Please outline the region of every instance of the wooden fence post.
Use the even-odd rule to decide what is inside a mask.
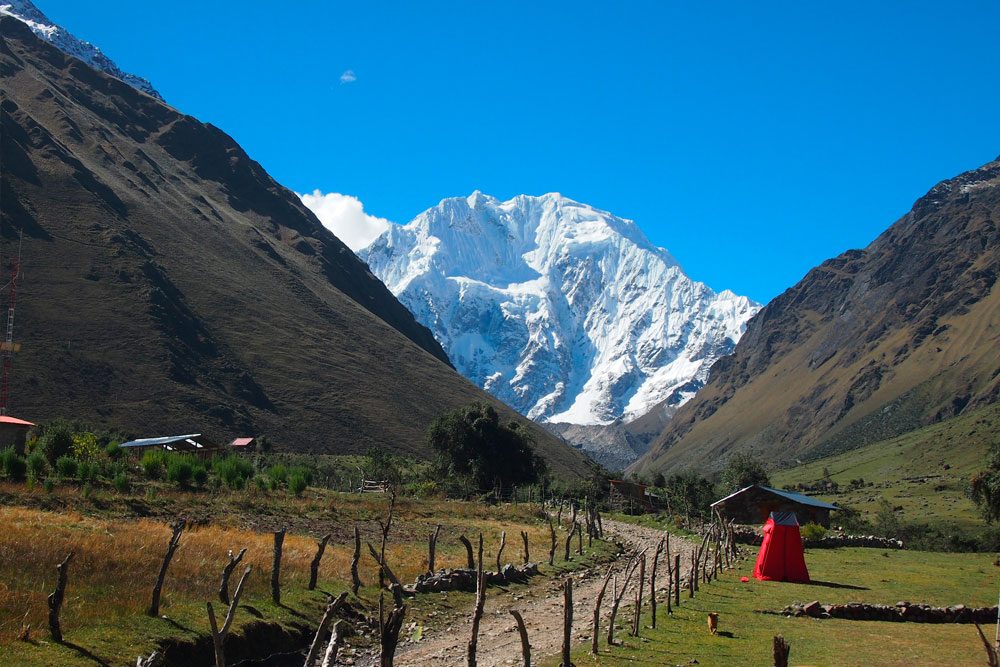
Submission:
[[[326,534],[317,542],[317,552],[310,564],[310,577],[307,590],[315,590],[317,584],[319,567],[327,544],[331,537],[331,534]]]
[[[467,655],[468,667],[476,667],[477,663],[476,655],[477,651],[479,629],[483,613],[485,601],[485,585],[483,567],[483,540],[482,533],[480,533],[479,539],[477,576],[476,574],[477,588],[476,602],[472,622],[472,630],[470,639],[468,643],[468,651]]]
[[[352,593],[356,596],[362,584],[359,575],[358,569],[361,551],[361,544],[359,527],[355,523],[354,528],[354,538],[355,546],[351,564],[352,586]]]
[[[236,588],[221,630],[219,629],[211,602],[206,603],[207,611],[209,619],[215,657],[216,667],[225,667],[224,642],[230,631],[244,586],[246,580],[253,568],[247,566]]]
[[[568,533],[566,537],[565,546],[564,560],[569,561],[570,559],[570,551],[572,539],[575,533],[575,523]]]
[[[575,667],[571,661],[571,636],[573,616],[572,578],[567,578],[564,583],[564,617],[561,667]]]
[[[327,646],[322,663],[322,667],[333,667],[336,663],[338,651],[343,639],[343,621],[337,621],[334,624],[331,638]]]
[[[396,602],[393,609],[386,618],[384,614],[384,593],[380,593],[379,608],[380,648],[380,667],[393,667],[394,656],[398,641],[406,608],[401,602],[402,596],[399,584],[392,584],[392,593]]]
[[[47,599],[49,610],[49,626],[52,639],[57,643],[63,643],[63,637],[59,617],[62,604],[64,600],[68,574],[68,566],[74,555],[71,551],[64,560],[56,566],[57,574],[57,581],[55,590],[49,595]]]
[[[633,557],[629,564],[621,589],[617,591],[611,610],[607,640],[609,645],[615,645],[614,636],[615,627],[614,624],[621,601],[628,587],[628,584],[639,562],[639,558],[642,552]]]
[[[674,596],[674,606],[680,607],[680,576],[681,572],[680,561],[681,557],[679,553],[674,556],[673,576],[674,578],[674,584],[673,588]]]
[[[234,570],[242,560],[248,550],[244,548],[234,557],[232,549],[228,551],[228,561],[223,570],[222,575],[219,592],[219,598],[222,603],[227,605],[230,603],[229,592],[229,582],[231,575]]]
[[[283,543],[287,529],[283,528],[273,533],[274,538],[273,555],[271,574],[271,592],[274,603],[280,605],[280,572],[282,555]]]
[[[154,586],[150,606],[147,611],[147,615],[154,617],[159,617],[159,606],[163,583],[171,560],[177,548],[178,548],[181,535],[186,523],[185,519],[181,519],[174,524],[172,531],[172,535]]]
[[[635,607],[635,612],[633,622],[632,635],[638,637],[640,632],[643,591],[645,586],[645,579],[646,557],[643,553],[640,561],[638,573],[638,584],[636,588]]]
[[[313,667],[315,661],[319,654],[327,628],[331,622],[335,613],[345,602],[348,595],[346,591],[328,604],[321,619],[304,663],[305,667]]]
[[[471,543],[463,533],[458,539],[465,546],[467,554],[467,568],[471,570],[476,570],[476,561],[473,552],[473,548]]]
[[[653,557],[650,578],[650,596],[651,614],[652,620],[651,625],[654,630],[656,627],[656,610],[657,606],[656,591],[656,577],[658,560],[665,544],[662,538],[656,549]],[[668,598],[669,600],[669,591]]]
[[[599,640],[600,612],[602,603],[608,584],[611,579],[614,568],[612,564],[609,568],[596,599],[593,618],[592,645],[591,653],[596,656],[599,650]]]
[[[523,543],[523,564],[527,565],[530,559],[529,548],[529,540],[527,531],[521,531],[521,535]]]
[[[788,667],[788,659],[790,651],[790,646],[780,634],[773,637],[773,661],[775,667]]]
[[[531,663],[530,645],[525,624],[521,615],[518,611],[512,609],[508,611],[514,618],[516,622],[519,635],[521,640],[523,664],[524,667],[530,667]]]
[[[583,552],[583,542],[582,527],[579,523],[575,524],[578,539],[577,554],[582,556]]]
[[[502,531],[500,543],[496,558],[496,570],[499,575],[501,568],[501,561],[502,553],[505,547],[506,535],[506,531]]]
[[[557,538],[555,528],[552,522],[551,516],[549,515],[548,520],[550,530],[551,544],[549,552],[549,556],[548,563],[551,567],[554,563],[554,556],[557,546]]]
[[[428,560],[428,573],[432,574],[435,572],[436,556],[436,545],[441,528],[441,524],[437,524],[434,531],[430,534],[428,549],[429,547]]]

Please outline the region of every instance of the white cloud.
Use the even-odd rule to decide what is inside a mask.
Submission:
[[[357,76],[353,70],[348,69],[341,74],[340,79],[341,84],[346,84],[354,82],[357,80]]]
[[[323,193],[317,188],[312,194],[300,194],[299,196],[305,206],[313,212],[325,227],[331,231],[353,251],[357,251],[367,246],[391,225],[389,220],[366,214],[362,203],[357,197],[336,193]]]

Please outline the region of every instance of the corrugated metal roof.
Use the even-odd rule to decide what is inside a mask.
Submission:
[[[4,423],[13,425],[24,426],[33,426],[37,425],[31,422],[19,419],[11,416],[4,415],[0,417],[0,423]]]
[[[752,485],[742,489],[711,504],[713,507],[756,487],[784,498],[791,501],[805,505],[834,510],[839,509],[837,506],[805,495],[793,492],[776,489],[760,485]]]
[[[214,448],[215,444],[209,441],[199,433],[192,434],[139,439],[123,443],[118,447],[125,448],[160,447],[182,451],[187,451]]]

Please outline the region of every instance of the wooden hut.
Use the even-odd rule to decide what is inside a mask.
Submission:
[[[772,512],[794,512],[800,524],[815,523],[828,527],[830,523],[830,511],[838,509],[835,505],[801,494],[753,484],[715,502],[710,506],[724,518],[742,524],[761,525],[766,521]]]

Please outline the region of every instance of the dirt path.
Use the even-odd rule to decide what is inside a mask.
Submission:
[[[551,580],[542,585],[509,592],[496,589],[489,589],[481,625],[478,652],[478,664],[484,667],[499,665],[519,664],[521,659],[520,639],[508,610],[515,609],[521,612],[528,630],[533,660],[558,653],[561,649],[563,605],[562,580]],[[464,620],[449,627],[429,630],[422,642],[400,646],[394,663],[402,667],[433,665],[460,667],[466,665],[466,650],[472,620],[467,615]],[[591,637],[593,606],[607,570],[607,565],[572,573],[574,605],[573,639],[575,643],[589,642]],[[605,519],[603,523],[608,536],[633,548],[648,548],[651,555],[663,535],[662,531]],[[690,553],[696,546],[681,538],[671,537],[671,553],[682,553],[682,563],[687,561]],[[631,611],[619,610],[619,619],[631,618]],[[605,599],[605,620],[611,594],[610,587]],[[666,564],[661,560],[662,581],[666,581]],[[619,567],[623,566],[627,555],[619,556]]]

